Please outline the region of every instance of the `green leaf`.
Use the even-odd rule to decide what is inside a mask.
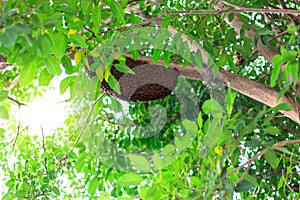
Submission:
[[[223,52],[220,57],[219,60],[219,65],[223,67],[224,66],[227,64],[227,53],[225,52]]]
[[[15,195],[16,195],[16,197],[20,198],[24,198],[26,195],[26,191],[22,190],[18,190]]]
[[[6,90],[0,90],[0,101],[1,101],[7,98],[8,97],[8,93],[10,93]]]
[[[80,3],[81,9],[84,15],[87,15],[91,10],[93,5],[93,1],[89,0],[81,0]]]
[[[77,172],[81,172],[81,171],[85,165],[86,161],[86,160],[88,157],[87,153],[82,153],[79,158],[75,164],[75,169],[76,167]]]
[[[58,13],[56,12],[47,19],[43,21],[41,25],[42,25],[48,28],[52,28],[53,26],[57,25],[62,22],[62,19],[63,13]]]
[[[159,170],[160,169],[162,169],[164,165],[163,164],[162,158],[160,158],[159,154],[156,152],[154,152],[153,159],[153,163],[155,168]]]
[[[58,197],[60,194],[60,193],[59,189],[55,186],[53,187],[53,191]]]
[[[245,177],[245,181],[246,180],[250,182],[255,186],[258,187],[259,185],[255,178],[249,174],[248,173]],[[241,177],[243,173],[240,173]]]
[[[203,125],[203,122],[202,113],[203,112],[199,111],[198,118],[198,123],[199,129],[201,129]]]
[[[183,135],[185,136],[178,138],[180,137],[175,137],[175,144],[177,149],[176,150],[176,154],[177,152],[180,153],[184,150],[189,146],[190,146],[193,141],[193,136],[195,135],[188,134]],[[175,153],[175,149],[174,152],[172,153]]]
[[[288,28],[287,30],[289,34],[293,35],[297,33],[297,28],[294,23],[291,23],[291,24]]]
[[[231,142],[232,138],[232,132],[227,130],[228,131],[224,130],[223,130],[220,135],[217,142],[217,145],[221,147],[222,146],[225,144],[229,144]]]
[[[185,119],[182,123],[184,127],[191,135],[195,135],[197,132],[198,131],[198,127],[194,121],[192,121]]]
[[[169,66],[171,59],[170,52],[168,51],[164,51],[164,55],[163,56],[164,60],[164,64],[167,68]]]
[[[38,35],[37,45],[38,47],[38,55],[45,58],[46,56],[47,58],[50,53],[52,46],[52,41],[49,35],[47,34],[43,34],[45,35]]]
[[[42,59],[38,58],[37,58],[29,64],[24,66],[21,70],[20,72],[19,79],[19,83],[21,87],[25,86],[32,82],[37,72],[38,68],[42,66],[43,64],[43,63]]]
[[[204,139],[203,144],[207,149],[209,151],[215,146],[218,141],[220,136],[222,132],[222,130],[220,126],[218,124],[220,123],[220,119],[219,118],[215,118],[211,121],[210,121],[208,129]],[[208,120],[210,120],[209,118]]]
[[[91,196],[92,197],[93,197],[98,187],[99,183],[98,177],[94,177],[90,182],[89,184],[88,191],[88,192]]]
[[[277,158],[276,154],[273,149],[268,148],[266,151],[266,154],[265,152],[264,156],[266,160],[270,165],[272,168],[276,168],[276,158]]]
[[[162,23],[161,28],[167,28],[169,26],[171,17],[173,16],[171,15],[166,15],[163,20]]]
[[[199,48],[195,54],[193,54],[192,60],[193,58],[193,63],[196,64],[199,69],[202,69],[203,65],[203,61],[201,51],[200,52]]]
[[[68,74],[72,74],[78,70],[78,67],[72,65],[70,57],[66,56],[63,56],[61,60],[61,63],[65,69],[65,73]]]
[[[101,8],[102,7],[98,6],[97,7],[96,6],[92,12],[92,14],[91,18],[92,16],[93,25],[94,25],[92,29],[95,34],[98,34],[99,32],[100,23],[101,15]]]
[[[88,46],[83,38],[78,35],[74,34],[71,34],[70,37],[70,41],[76,45],[77,45],[82,48],[87,48]]]
[[[291,111],[292,109],[291,105],[285,102],[280,104],[279,104],[272,108],[271,109],[271,110],[276,111],[284,110],[285,111]]]
[[[67,47],[67,42],[66,38],[64,34],[60,32],[56,32],[51,35],[52,41],[52,45],[53,43],[52,50],[51,48],[52,52],[57,56],[55,57],[61,58],[64,54],[65,51]]]
[[[246,180],[244,180],[241,182],[234,188],[235,192],[246,192],[250,190],[254,187],[254,184],[253,183]]]
[[[13,27],[6,29],[2,34],[0,37],[0,43],[4,45],[5,47],[9,47],[15,44],[16,40],[17,40],[18,36],[14,30],[13,31]]]
[[[121,22],[121,24],[125,24],[125,22],[124,15],[125,15],[124,11],[119,3],[114,0],[111,0],[110,5],[111,10],[112,12],[119,22]]]
[[[292,65],[292,75],[293,83],[295,84],[298,79],[297,79],[299,74],[299,70],[300,64],[295,63],[290,65]]]
[[[125,187],[132,185],[135,186],[139,184],[143,179],[139,174],[135,173],[128,173],[126,174],[125,174],[117,179],[117,183]]]
[[[9,119],[9,114],[7,108],[3,106],[0,106],[0,118],[7,119]]]
[[[271,87],[274,87],[276,85],[276,81],[278,77],[280,70],[281,65],[283,60],[282,58],[283,57],[279,55],[275,55],[272,60],[272,61],[274,68],[273,68],[270,80],[271,84]]]
[[[109,75],[108,84],[114,91],[120,95],[121,94],[120,87],[120,86],[116,78],[112,75],[110,77]]]
[[[154,49],[153,54],[153,58],[152,59],[154,63],[158,62],[159,59],[162,51],[161,49]]]
[[[142,155],[138,155],[130,154],[129,157],[130,160],[133,164],[137,170],[145,171],[149,171],[150,169],[150,164],[148,160],[143,156]]]
[[[279,101],[283,96],[290,88],[290,84],[285,84],[285,87],[281,89],[277,98],[276,101]]]
[[[236,92],[232,92],[230,87],[229,86],[226,94],[226,113],[228,117],[229,118],[232,112],[234,101],[236,97],[237,92],[236,94]]]
[[[41,72],[39,76],[39,85],[42,86],[48,86],[51,80],[53,79],[54,75],[50,74],[46,68],[44,68]]]
[[[140,50],[136,49],[132,51],[131,52],[132,56],[134,60],[138,60],[139,52],[139,51]]]
[[[51,74],[56,75],[60,75],[62,71],[60,66],[60,62],[52,56],[49,56],[48,59],[45,59],[45,63],[47,71]]]
[[[50,180],[54,180],[55,178],[55,170],[50,170],[49,173],[49,178]]]
[[[67,89],[70,85],[74,83],[74,80],[77,78],[74,76],[71,76],[67,77],[61,81],[60,86],[60,94],[63,94]]]
[[[257,30],[256,34],[259,35],[274,35],[275,33],[275,32],[266,28],[261,28]]]
[[[233,42],[235,41],[236,35],[235,30],[233,28],[229,29],[226,33],[226,36],[225,37],[227,41],[232,43]]]
[[[174,145],[170,144],[166,145],[163,149],[163,155],[167,157],[170,156],[172,156],[174,153],[176,149]]]
[[[264,133],[273,135],[277,135],[281,134],[280,130],[278,128],[271,126],[268,127],[264,129],[263,128]]]
[[[123,73],[126,73],[135,74],[135,72],[125,64],[116,64],[114,65],[117,70]]]
[[[205,114],[211,114],[215,117],[220,118],[222,117],[223,108],[222,107],[217,101],[213,99],[208,99],[210,100],[206,100],[202,106],[202,109]]]

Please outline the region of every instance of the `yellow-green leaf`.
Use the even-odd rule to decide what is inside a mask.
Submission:
[[[120,86],[117,80],[114,76],[109,76],[108,80],[108,84],[114,91],[120,95],[121,94],[120,87]]]
[[[59,60],[58,60],[52,56],[49,56],[48,59],[45,60],[45,63],[47,71],[51,74],[56,75],[60,75],[62,71],[61,69]]]
[[[139,184],[143,179],[139,174],[135,173],[128,173],[126,174],[125,174],[117,179],[117,183],[125,187],[132,185],[135,186]]]
[[[7,98],[8,96],[8,91],[6,90],[0,90],[0,101],[1,101]]]

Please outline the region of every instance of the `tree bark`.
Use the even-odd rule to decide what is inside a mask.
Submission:
[[[293,110],[291,111],[281,111],[282,115],[283,114],[297,123],[300,124],[299,111],[300,106],[294,99],[287,95],[283,96],[282,98],[277,101],[277,98],[279,94],[279,91],[267,85],[262,84],[256,81],[250,80],[246,78],[242,77],[238,75],[222,69],[219,69],[219,79],[223,85],[228,86],[237,91],[249,97],[270,107],[273,107],[281,103],[289,103]],[[212,71],[205,66],[200,70],[193,65],[189,65],[184,67],[182,63],[176,62],[170,62],[169,68],[175,69],[179,71],[181,77],[187,78],[195,80],[208,81],[211,79]],[[139,56],[138,60],[149,63],[153,63],[151,57]],[[159,60],[156,64],[164,65],[164,60]],[[131,55],[127,54],[126,57],[130,59],[133,59]]]

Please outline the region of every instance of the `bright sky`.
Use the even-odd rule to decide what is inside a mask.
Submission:
[[[68,117],[68,109],[69,105],[66,101],[69,97],[69,93],[68,91],[62,95],[60,95],[59,90],[57,86],[60,82],[59,80],[54,80],[50,83],[55,87],[43,94],[43,96],[36,99],[29,103],[29,106],[21,106],[21,121],[24,126],[29,125],[29,130],[31,135],[35,135],[39,134],[41,130],[42,125],[44,132],[45,135],[51,135],[55,129],[63,125],[64,120]]]
[[[62,127],[64,122],[67,118],[69,113],[72,112],[70,104],[65,101],[69,98],[69,90],[67,90],[62,96],[59,91],[59,86],[60,82],[64,77],[64,75],[53,79],[50,84],[51,89],[47,90],[48,91],[41,96],[28,103],[24,102],[29,106],[22,106],[19,112],[18,106],[13,103],[11,104],[13,105],[10,111],[10,115],[14,115],[17,121],[19,115],[21,118],[21,128],[28,126],[28,134],[33,135],[37,135],[41,138],[41,126],[43,127],[43,131],[45,135],[52,135],[55,129],[59,127]],[[0,199],[1,197],[1,193],[7,189],[5,185],[4,178],[4,173],[0,168]],[[8,166],[11,166],[15,162],[15,158],[11,155],[9,161]],[[6,123],[5,120],[1,120],[0,125],[5,126]]]

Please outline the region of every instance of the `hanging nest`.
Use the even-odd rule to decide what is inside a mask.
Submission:
[[[132,69],[136,74],[123,73],[117,70],[113,65],[119,63],[119,61],[114,61],[111,69],[111,73],[118,81],[120,85],[120,89],[121,93],[120,95],[111,89],[108,84],[104,79],[100,88],[113,96],[126,101],[141,102],[153,101],[154,100],[166,97],[172,92],[176,85],[179,74],[177,70],[169,68],[159,64],[148,63],[143,61],[136,61],[130,58],[126,58],[126,65]]]

